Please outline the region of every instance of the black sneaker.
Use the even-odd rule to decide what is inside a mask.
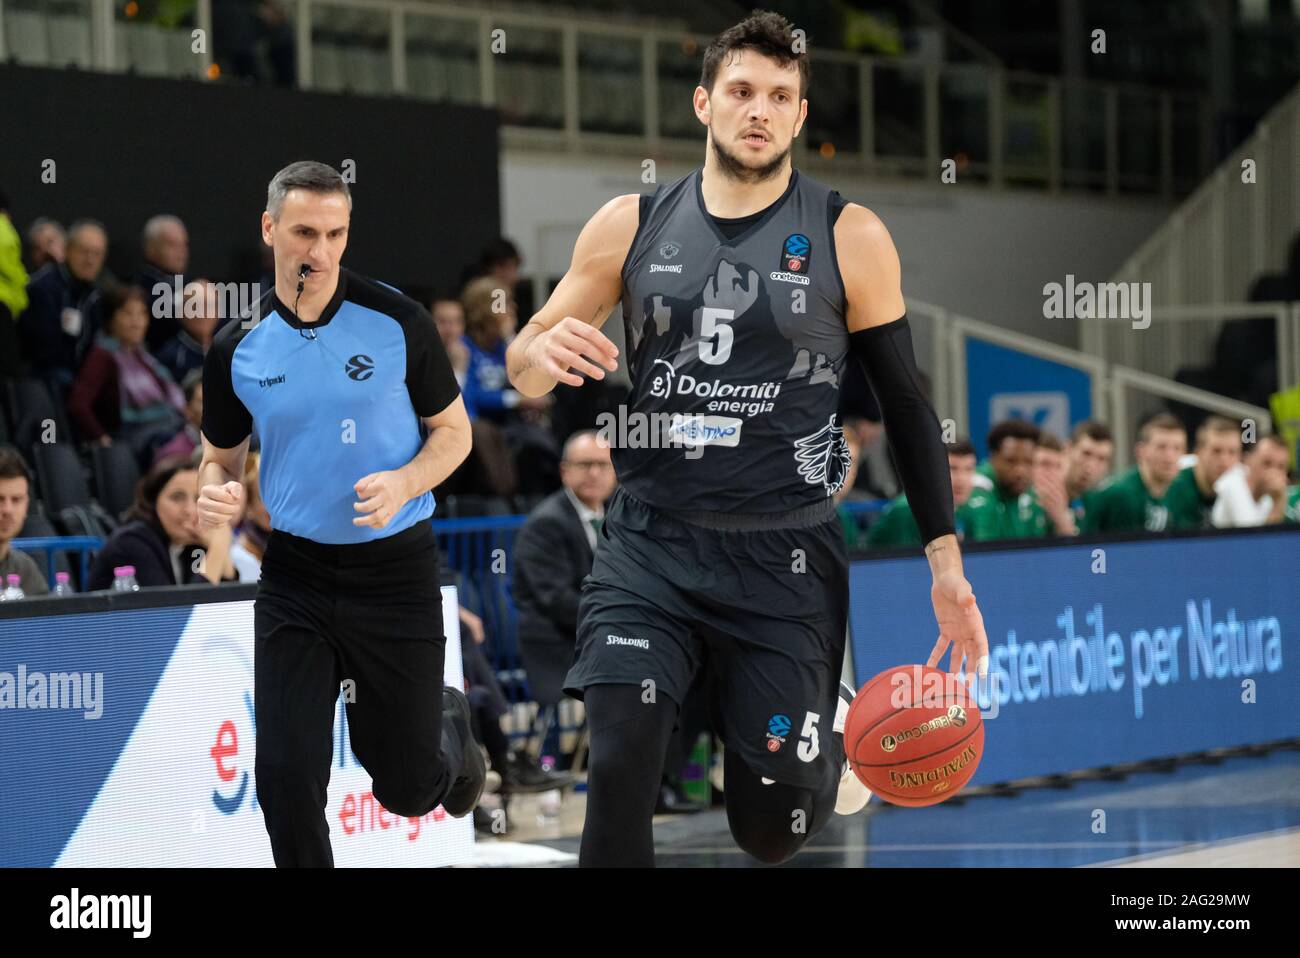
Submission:
[[[486,764],[481,750],[471,731],[471,713],[467,697],[460,691],[451,687],[443,687],[443,720],[452,723],[463,746],[462,764],[449,792],[442,801],[443,808],[454,818],[461,818],[470,813],[477,805],[482,795],[486,779]]]
[[[572,774],[549,771],[535,764],[524,754],[516,752],[510,755],[509,763],[503,777],[505,790],[517,793],[533,793],[566,788],[574,784],[575,778]]]

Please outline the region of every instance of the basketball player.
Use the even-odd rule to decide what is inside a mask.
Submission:
[[[352,683],[346,706],[351,747],[373,780],[373,796],[390,812],[416,818],[441,805],[453,817],[468,815],[481,795],[487,769],[471,733],[469,704],[462,691],[442,685],[445,646],[436,542],[431,528],[432,490],[465,459],[470,449],[470,424],[445,350],[427,311],[396,291],[341,267],[352,203],[348,185],[337,171],[322,163],[298,162],[285,167],[271,180],[261,224],[263,241],[275,251],[275,285],[259,305],[260,321],[227,323],[205,356],[199,515],[205,525],[233,522],[242,513],[245,491],[240,481],[253,427],[261,439],[260,490],[272,523],[255,604],[255,665],[256,788],[277,866],[331,866],[333,861],[325,813],[335,710],[342,680]]]
[[[952,643],[951,667],[986,668],[987,640],[955,539],[947,457],[935,415],[919,389],[894,246],[877,217],[791,169],[790,148],[806,117],[807,62],[783,17],[758,12],[710,43],[692,105],[707,131],[705,166],[648,197],[618,196],[595,214],[580,234],[567,275],[509,348],[509,378],[529,397],[617,369],[617,349],[597,328],[621,297],[634,386],[627,416],[668,427],[639,442],[634,423],[612,450],[620,487],[610,502],[579,612],[578,654],[565,690],[585,700],[590,733],[589,796],[580,865],[653,865],[651,820],[669,735],[696,668],[707,667],[716,725],[726,744],[724,779],[729,826],[739,845],[764,862],[783,862],[826,823],[832,808],[859,809],[868,795],[845,765],[841,731],[847,706],[839,690],[848,603],[846,550],[831,498],[846,473],[847,450],[836,416],[839,380],[851,350],[864,362],[880,404],[934,576],[932,595],[940,632],[931,663]]]

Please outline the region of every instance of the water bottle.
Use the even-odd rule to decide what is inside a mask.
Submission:
[[[135,579],[135,566],[126,565],[114,568],[114,580],[111,591],[118,592],[131,592],[138,591],[139,587]]]
[[[64,597],[73,595],[75,591],[71,585],[70,580],[70,573],[61,571],[56,573],[56,584],[51,594],[58,597]]]
[[[7,585],[0,597],[1,601],[25,599],[25,594],[21,587],[21,578],[19,574],[9,573],[6,578]]]
[[[539,798],[538,824],[542,827],[555,824],[559,815],[562,796],[560,789],[551,789],[542,793]],[[544,772],[551,773],[556,765],[554,757],[548,755],[541,758],[541,766]]]

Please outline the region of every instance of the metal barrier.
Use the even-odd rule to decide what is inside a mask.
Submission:
[[[950,419],[962,434],[969,430],[966,341],[972,337],[1083,370],[1090,375],[1093,415],[1111,425],[1116,437],[1115,468],[1124,468],[1131,460],[1134,411],[1127,395],[1132,389],[1230,417],[1254,419],[1260,431],[1272,430],[1272,418],[1266,409],[1076,350],[954,313],[942,307],[907,298],[908,315],[929,320],[916,336],[918,361],[928,365],[934,387],[933,402],[939,419]],[[1300,304],[1264,303],[1260,304],[1220,304],[1190,307],[1158,308],[1152,311],[1152,324],[1271,315],[1277,316],[1277,336],[1279,387],[1284,389],[1300,383]],[[1104,320],[1083,323],[1084,330],[1100,327]],[[1151,329],[1130,332],[1147,337]]]
[[[75,551],[79,553],[80,571],[79,581],[83,588],[89,577],[89,554],[103,546],[103,540],[97,537],[81,537],[47,536],[41,537],[18,538],[11,541],[11,547],[27,552],[44,552],[46,565],[46,577],[52,588],[55,580],[56,564],[56,553]]]

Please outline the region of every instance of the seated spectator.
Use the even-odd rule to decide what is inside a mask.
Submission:
[[[1148,419],[1140,428],[1134,452],[1137,464],[1125,472],[1109,477],[1085,498],[1084,532],[1109,532],[1162,531],[1170,527],[1170,512],[1166,500],[1170,485],[1178,474],[1179,460],[1186,450],[1186,433],[1180,421],[1169,413],[1162,413]]]
[[[22,244],[9,216],[9,202],[6,196],[0,191],[0,375],[15,376],[21,374],[20,349],[17,319],[28,306],[27,286],[29,279],[22,261]]]
[[[115,568],[126,565],[134,567],[136,581],[140,588],[209,582],[236,581],[236,574],[230,556],[232,537],[229,526],[199,528],[197,511],[198,471],[190,459],[173,458],[160,463],[140,480],[128,522],[113,533],[96,555],[91,567],[87,591],[107,589],[113,585]]]
[[[231,558],[241,582],[257,582],[260,578],[260,568],[271,531],[271,519],[260,493],[260,452],[249,452],[246,456],[242,482],[245,492],[245,512],[231,550]]]
[[[876,548],[920,547],[925,545],[905,494],[893,500],[879,520],[868,530],[867,545]],[[948,460],[953,498],[956,532],[959,540],[965,536],[963,507],[970,498],[974,489],[976,458],[974,447],[968,439],[960,438],[948,445]]]
[[[969,499],[959,510],[966,542],[1045,537],[1048,533],[1049,519],[1033,494],[1031,482],[1036,451],[1041,431],[1031,423],[1019,420],[1005,420],[991,429],[987,439],[992,488],[974,488]]]
[[[464,388],[465,374],[469,364],[469,351],[464,341],[465,329],[464,310],[459,300],[451,297],[439,297],[434,299],[431,305],[431,313],[459,385]],[[472,419],[476,415],[467,402],[467,409]]]
[[[518,615],[518,646],[534,699],[543,706],[556,705],[563,697],[563,680],[573,660],[576,647],[578,603],[583,580],[591,571],[606,499],[612,494],[616,483],[609,446],[592,431],[575,433],[565,445],[561,467],[562,489],[545,498],[531,513],[516,539],[513,589]]]
[[[146,297],[147,314],[150,318],[147,340],[150,351],[156,353],[168,341],[180,332],[179,318],[183,315],[184,300],[183,279],[189,260],[188,233],[184,224],[178,217],[168,214],[160,214],[150,218],[144,226],[141,239],[144,265],[134,280]],[[178,291],[177,284],[179,279],[182,288]]]
[[[554,401],[552,395],[527,398],[509,386],[506,363],[507,344],[515,334],[516,316],[514,301],[508,290],[490,275],[469,283],[462,296],[467,332],[464,341],[470,355],[463,390],[466,405],[476,419],[485,420],[500,427],[512,451],[520,494],[526,495],[554,490],[560,483],[559,468],[560,446],[546,424],[546,412]]]
[[[19,536],[27,517],[31,484],[31,476],[21,456],[11,447],[0,446],[0,582],[6,582],[9,574],[18,574],[22,588],[27,597],[48,594],[49,587],[36,562],[28,555],[11,547],[12,541]]]
[[[107,254],[108,238],[103,226],[91,219],[74,222],[69,231],[65,264],[49,263],[32,276],[27,288],[29,303],[19,322],[23,354],[32,374],[56,384],[64,394],[70,388],[103,323],[98,280]]]
[[[1179,471],[1170,484],[1166,497],[1171,529],[1196,529],[1209,527],[1211,514],[1215,501],[1215,484],[1224,474],[1241,460],[1242,446],[1240,424],[1223,416],[1214,415],[1207,418],[1196,431],[1196,444],[1192,463]]]
[[[197,280],[184,288],[185,307],[179,318],[180,331],[157,350],[157,358],[171,373],[175,381],[182,383],[190,372],[202,368],[204,355],[210,346],[219,322],[219,311],[213,284],[207,280]]]
[[[1215,501],[1211,511],[1212,525],[1218,528],[1236,528],[1275,524],[1285,521],[1288,504],[1287,486],[1288,450],[1284,441],[1271,434],[1262,437],[1246,449],[1243,460],[1227,469],[1214,484]]]
[[[1078,526],[1066,483],[1068,468],[1066,446],[1058,436],[1042,430],[1035,452],[1031,487],[1036,500],[1049,520],[1051,533],[1060,536],[1071,536],[1078,534]]]
[[[29,270],[34,273],[49,263],[61,264],[65,261],[66,235],[64,228],[58,221],[44,217],[39,217],[29,225],[27,234]]]
[[[1097,420],[1087,420],[1077,424],[1072,432],[1066,453],[1068,464],[1065,482],[1066,492],[1077,530],[1084,528],[1087,495],[1099,485],[1110,472],[1114,451],[1113,434],[1107,425]]]
[[[501,425],[518,420],[517,410],[545,410],[550,405],[550,397],[525,397],[509,386],[506,362],[506,349],[516,329],[515,305],[510,292],[491,277],[481,277],[467,285],[462,294],[466,331],[463,341],[468,354],[468,359],[463,390],[467,407],[477,417],[486,418]]]
[[[185,423],[185,396],[166,369],[150,353],[145,343],[149,321],[143,294],[136,286],[117,286],[105,293],[106,333],[87,356],[68,399],[68,412],[84,440],[106,445],[118,440],[128,445],[146,469],[156,447],[170,440]]]
[[[203,393],[202,370],[197,369],[190,372],[181,385],[186,401],[185,411],[186,425],[167,442],[158,448],[154,455],[154,465],[166,458],[177,456],[189,456],[201,446],[201,429],[203,405]]]

